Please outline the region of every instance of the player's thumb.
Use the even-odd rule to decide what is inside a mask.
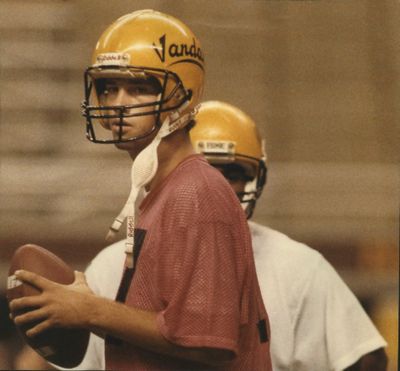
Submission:
[[[74,271],[75,279],[74,284],[87,284],[85,274],[82,272],[78,271]]]

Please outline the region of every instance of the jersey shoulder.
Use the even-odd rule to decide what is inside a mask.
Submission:
[[[263,225],[250,221],[249,222],[249,226],[252,238],[254,252],[255,256],[266,256],[283,260],[290,264],[290,262],[301,264],[301,263],[306,264],[308,268],[312,265],[317,264],[325,258],[316,250],[303,243],[296,241],[283,233]]]
[[[178,166],[171,179],[169,179],[165,196],[168,200],[169,204],[168,210],[178,210],[185,214],[188,221],[192,218],[198,221],[220,221],[231,224],[238,218],[238,214],[244,214],[237,197],[229,184],[219,171],[214,168],[202,157],[191,157]],[[244,218],[240,217],[243,223]]]
[[[260,284],[264,291],[273,289],[272,285],[285,296],[291,307],[297,307],[302,299],[302,295],[306,292],[317,275],[318,275],[325,260],[319,252],[302,243],[295,241],[282,233],[272,229],[253,222],[249,223],[255,263]]]
[[[234,194],[228,183],[219,171],[209,164],[202,155],[194,155],[196,156],[191,156],[181,163],[176,169],[173,174],[173,178],[174,188],[180,189],[183,187],[192,186],[199,192],[207,192],[212,194],[221,190],[221,188],[224,192],[228,189],[230,190],[229,195]]]

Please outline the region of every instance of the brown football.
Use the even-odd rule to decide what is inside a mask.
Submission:
[[[7,296],[8,302],[16,298],[40,294],[40,290],[33,286],[22,282],[16,279],[14,272],[19,269],[22,269],[36,273],[48,279],[61,284],[71,284],[74,280],[74,271],[61,259],[51,252],[39,246],[31,244],[21,246],[17,249],[12,257],[7,285]],[[80,364],[86,351],[89,338],[89,331],[80,329],[70,329],[56,328],[50,329],[34,337],[28,338],[24,333],[36,323],[30,323],[30,324],[17,327],[21,335],[28,345],[48,361],[60,366],[68,368],[74,367]]]

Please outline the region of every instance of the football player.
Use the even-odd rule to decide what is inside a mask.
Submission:
[[[35,336],[52,327],[84,328],[105,338],[105,368],[111,370],[161,369],[166,370],[214,368],[224,370],[270,370],[268,318],[262,300],[256,276],[248,224],[237,197],[221,174],[207,163],[203,156],[195,153],[191,144],[189,131],[193,123],[195,108],[202,94],[205,64],[200,42],[188,27],[174,17],[151,10],[142,10],[122,16],[106,29],[97,43],[91,65],[85,73],[85,98],[83,106],[88,138],[94,143],[109,143],[128,152],[132,159],[132,188],[127,202],[112,225],[108,236],[112,238],[126,218],[127,236],[123,261],[107,261],[123,275],[111,298],[105,298],[107,289],[101,279],[88,286],[82,273],[77,273],[76,282],[71,286],[59,285],[26,271],[16,273],[17,278],[38,287],[42,295],[20,298],[11,302],[10,308],[18,325],[35,322],[26,335]],[[96,275],[105,276],[105,270],[96,267]],[[24,314],[16,315],[24,308],[36,308]],[[138,204],[142,192],[146,197]]]
[[[323,370],[359,370],[378,371],[386,369],[386,357],[383,349],[386,343],[364,311],[355,297],[333,268],[320,253],[303,244],[296,241],[277,231],[249,220],[252,241],[258,277],[264,301],[269,314],[273,339],[271,343],[271,355],[274,370],[318,371]],[[235,106],[219,101],[209,101],[202,104],[196,117],[196,125],[191,132],[192,143],[197,151],[204,154],[208,161],[220,171],[235,190],[250,220],[257,200],[261,196],[267,177],[267,158],[263,142],[254,121],[245,113]]]

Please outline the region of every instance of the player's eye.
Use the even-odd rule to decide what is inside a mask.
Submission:
[[[128,86],[127,90],[129,95],[155,95],[159,94],[160,90],[159,86],[149,81],[137,81],[139,82],[134,82]]]
[[[110,85],[106,84],[104,91],[103,89],[102,95],[107,96],[109,96],[113,94],[117,94],[119,89],[117,85]]]
[[[130,95],[147,95],[148,93],[146,86],[140,85],[132,85],[134,86],[129,86],[129,88],[127,90]]]

